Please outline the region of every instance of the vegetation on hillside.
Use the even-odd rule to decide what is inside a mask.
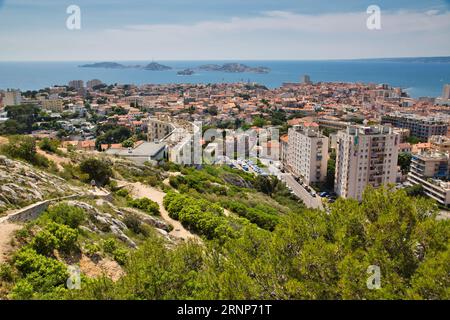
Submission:
[[[69,292],[69,298],[94,299],[407,299],[448,299],[450,295],[449,232],[450,222],[435,220],[436,208],[432,202],[421,198],[409,198],[405,192],[384,189],[374,190],[368,189],[361,204],[353,200],[339,200],[331,206],[330,214],[321,211],[305,210],[300,214],[289,214],[282,217],[273,232],[258,228],[252,224],[245,225],[233,236],[210,241],[205,244],[186,243],[167,251],[161,239],[150,236],[144,245],[132,254],[126,266],[126,275],[116,283],[106,279],[91,281],[78,292]],[[182,197],[189,207],[195,206],[188,197],[171,194],[168,206],[174,216],[191,214],[192,208],[179,210],[183,205]],[[368,268],[373,265],[381,267],[381,288],[371,290],[367,288]],[[200,203],[215,218],[222,217],[220,210],[206,203]],[[211,239],[218,235],[212,232]]]

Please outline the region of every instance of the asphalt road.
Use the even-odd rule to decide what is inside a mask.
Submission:
[[[285,173],[281,175],[282,180],[286,182],[287,186],[289,186],[297,197],[303,201],[305,205],[309,208],[315,209],[319,209],[323,210],[324,209],[321,198],[318,194],[315,198],[301,185],[297,182],[291,174]]]

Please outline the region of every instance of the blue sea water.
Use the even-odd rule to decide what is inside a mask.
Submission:
[[[148,71],[137,69],[111,69],[81,68],[77,66],[89,62],[0,62],[0,89],[13,88],[24,90],[35,90],[54,85],[65,85],[71,80],[84,80],[99,79],[108,84],[116,83],[125,84],[142,84],[151,83],[156,84],[179,83],[211,83],[249,81],[259,83],[271,88],[279,87],[283,82],[298,82],[304,73],[310,75],[312,81],[383,83],[404,88],[413,97],[437,97],[441,95],[443,85],[450,82],[450,63],[382,61],[378,60],[335,60],[331,61],[238,61],[253,67],[260,66],[269,67],[272,71],[267,74],[241,73],[237,74],[228,73],[199,71],[191,76],[179,76],[176,72],[188,68],[194,68],[204,64],[214,63],[221,64],[230,61],[158,61],[159,63],[173,67],[171,71]],[[145,64],[149,61],[118,61],[127,65]]]

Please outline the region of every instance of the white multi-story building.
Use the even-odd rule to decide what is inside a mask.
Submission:
[[[5,96],[3,100],[3,105],[6,106],[14,106],[19,105],[22,103],[22,99],[21,92],[18,90],[13,90],[8,89],[5,93]]]
[[[450,84],[445,84],[443,88],[442,99],[446,99],[446,100],[450,99]]]
[[[335,190],[338,195],[345,198],[353,198],[361,201],[363,192],[367,186],[379,187],[387,184],[396,182],[397,174],[397,167],[399,148],[399,137],[390,126],[374,126],[370,127],[358,126],[350,126],[344,131],[339,131],[337,135],[337,151],[335,182]]]
[[[448,180],[450,176],[449,171],[450,166],[449,165],[450,161],[448,153],[432,151],[413,155],[411,165],[410,171],[408,174],[408,182],[414,185],[422,185],[425,194],[434,199],[442,205],[450,205],[450,184]]]
[[[82,80],[71,80],[73,81],[69,81],[68,86],[71,88],[73,88],[77,90],[85,88],[84,87],[84,81]]]
[[[88,89],[92,89],[96,86],[102,85],[104,83],[101,80],[97,79],[92,79],[94,80],[87,81],[86,86]]]
[[[298,177],[307,184],[325,181],[327,172],[328,150],[328,138],[320,133],[318,124],[314,123],[306,123],[302,125],[297,125],[290,129],[289,128],[288,137],[287,167],[294,176]]]

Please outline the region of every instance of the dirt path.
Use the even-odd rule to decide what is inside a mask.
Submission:
[[[180,238],[185,239],[196,239],[201,241],[199,237],[193,234],[184,228],[180,222],[175,220],[170,217],[168,213],[165,209],[163,205],[163,199],[166,194],[154,188],[145,185],[141,183],[134,183],[129,185],[130,190],[133,196],[139,198],[146,197],[158,203],[160,207],[160,212],[163,219],[175,228],[170,232],[170,235]]]
[[[5,223],[0,223],[0,263],[1,263],[5,262],[8,257],[9,254],[13,248],[12,247],[10,243],[15,231],[19,230],[21,227],[20,225],[4,222]]]

